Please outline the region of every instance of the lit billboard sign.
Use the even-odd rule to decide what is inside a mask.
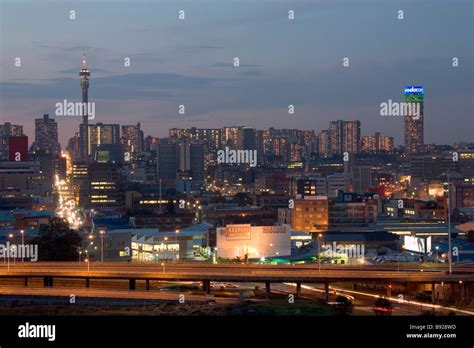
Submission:
[[[422,86],[405,86],[404,89],[404,94],[407,95],[424,95],[424,87]]]
[[[423,238],[411,236],[404,236],[404,242],[403,246],[405,250],[420,253],[427,253],[431,251],[431,236],[427,237],[428,238]]]
[[[246,225],[240,224],[238,225],[227,225],[225,229],[225,233],[227,241],[228,240],[250,240],[251,238],[251,226],[250,224]]]

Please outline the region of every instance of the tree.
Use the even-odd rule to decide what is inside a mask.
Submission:
[[[81,244],[81,237],[75,230],[71,230],[67,222],[63,219],[55,217],[50,220],[49,225],[41,225],[40,227],[39,236],[34,239],[33,243],[38,245],[39,261],[76,261],[78,258],[78,251]]]

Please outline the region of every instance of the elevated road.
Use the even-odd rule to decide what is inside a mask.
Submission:
[[[22,278],[43,277],[48,278],[117,279],[140,280],[187,281],[253,282],[281,283],[285,282],[306,283],[352,283],[356,282],[425,283],[474,283],[474,272],[467,271],[459,272],[449,275],[443,270],[426,269],[422,271],[413,269],[403,270],[382,269],[368,266],[360,267],[342,267],[338,268],[324,267],[319,270],[317,265],[265,265],[243,264],[220,265],[187,263],[144,264],[104,263],[97,263],[91,264],[89,270],[86,263],[18,263],[14,265],[10,264],[10,269],[3,263],[0,267],[0,278]]]

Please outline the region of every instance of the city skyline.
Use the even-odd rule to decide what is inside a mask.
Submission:
[[[47,113],[58,122],[60,141],[63,147],[78,129],[80,120],[74,117],[54,117],[54,105],[64,99],[80,101],[78,73],[82,52],[87,54],[91,75],[89,96],[97,105],[97,117],[93,122],[127,124],[142,123],[147,135],[163,137],[169,128],[211,128],[234,125],[245,125],[261,129],[272,127],[324,130],[332,120],[361,120],[363,136],[379,132],[395,138],[395,146],[403,143],[403,119],[380,116],[380,104],[388,100],[403,101],[403,87],[407,85],[424,85],[426,93],[425,113],[425,143],[450,144],[461,141],[471,142],[468,124],[473,123],[472,50],[466,25],[470,6],[469,1],[460,1],[458,6],[451,8],[438,3],[413,5],[405,3],[405,25],[400,26],[396,19],[389,21],[377,15],[377,9],[391,7],[396,14],[395,3],[372,9],[369,2],[357,3],[352,14],[320,17],[320,13],[339,14],[339,6],[322,0],[315,6],[304,0],[288,4],[278,3],[269,9],[263,4],[253,5],[251,10],[238,3],[233,9],[208,1],[201,5],[164,3],[156,4],[134,3],[132,20],[122,23],[123,13],[132,6],[126,3],[110,9],[104,1],[93,5],[76,2],[54,8],[50,13],[41,7],[25,14],[25,27],[38,24],[36,33],[15,31],[9,16],[2,18],[4,29],[12,34],[2,36],[2,63],[0,113],[4,122],[13,121],[25,125],[24,132],[32,138],[35,118]],[[52,33],[53,27],[46,18],[63,16],[63,33]],[[2,2],[2,13],[17,13],[22,9],[13,2]],[[93,26],[103,19],[109,29],[95,34]],[[295,20],[290,24],[285,22],[289,6],[294,8]],[[242,24],[237,18],[248,23],[248,28],[238,34],[234,30]],[[223,22],[228,24],[218,33],[213,32],[213,26]],[[324,41],[324,30],[330,30],[333,40]],[[417,40],[405,40],[412,31],[417,31]],[[186,105],[186,115],[179,115],[178,105]],[[454,69],[451,61],[455,53],[460,65]],[[76,20],[68,19],[70,8],[76,11]],[[23,58],[21,67],[14,67],[15,57]],[[179,20],[178,14],[182,7],[186,13],[185,20]],[[175,40],[164,40],[165,33],[174,33]],[[234,57],[240,57],[240,68],[233,67]],[[289,115],[287,107],[295,104],[295,115]],[[83,34],[72,41],[67,37],[76,32]],[[437,26],[441,17],[446,25],[441,31]],[[376,38],[370,31],[373,26],[379,28]],[[342,67],[344,57],[349,58],[349,67]],[[352,34],[358,41],[341,40]],[[130,58],[130,67],[123,66],[125,57]],[[423,18],[423,28],[415,25]],[[41,40],[42,35],[48,35],[48,41]]]
[[[128,344],[134,347],[146,341],[155,344],[221,346],[226,343],[212,331],[241,342],[251,339],[259,346],[282,344],[293,346],[318,343],[385,346],[392,343],[462,344],[471,342],[474,313],[474,61],[474,1],[468,0],[31,0],[0,0],[0,290],[2,339],[7,344],[69,343]],[[345,335],[310,335],[315,326],[323,333],[336,329]],[[243,335],[235,330],[237,322],[247,324]],[[149,328],[161,335],[136,335]]]

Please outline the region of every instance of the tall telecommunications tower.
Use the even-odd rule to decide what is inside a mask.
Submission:
[[[89,142],[88,119],[88,110],[87,106],[88,100],[88,93],[90,72],[87,66],[86,56],[84,52],[82,59],[82,66],[79,74],[80,78],[80,83],[82,91],[83,115],[83,119],[82,123],[80,127],[80,155],[81,161],[86,163],[89,162],[89,157],[88,148]]]

